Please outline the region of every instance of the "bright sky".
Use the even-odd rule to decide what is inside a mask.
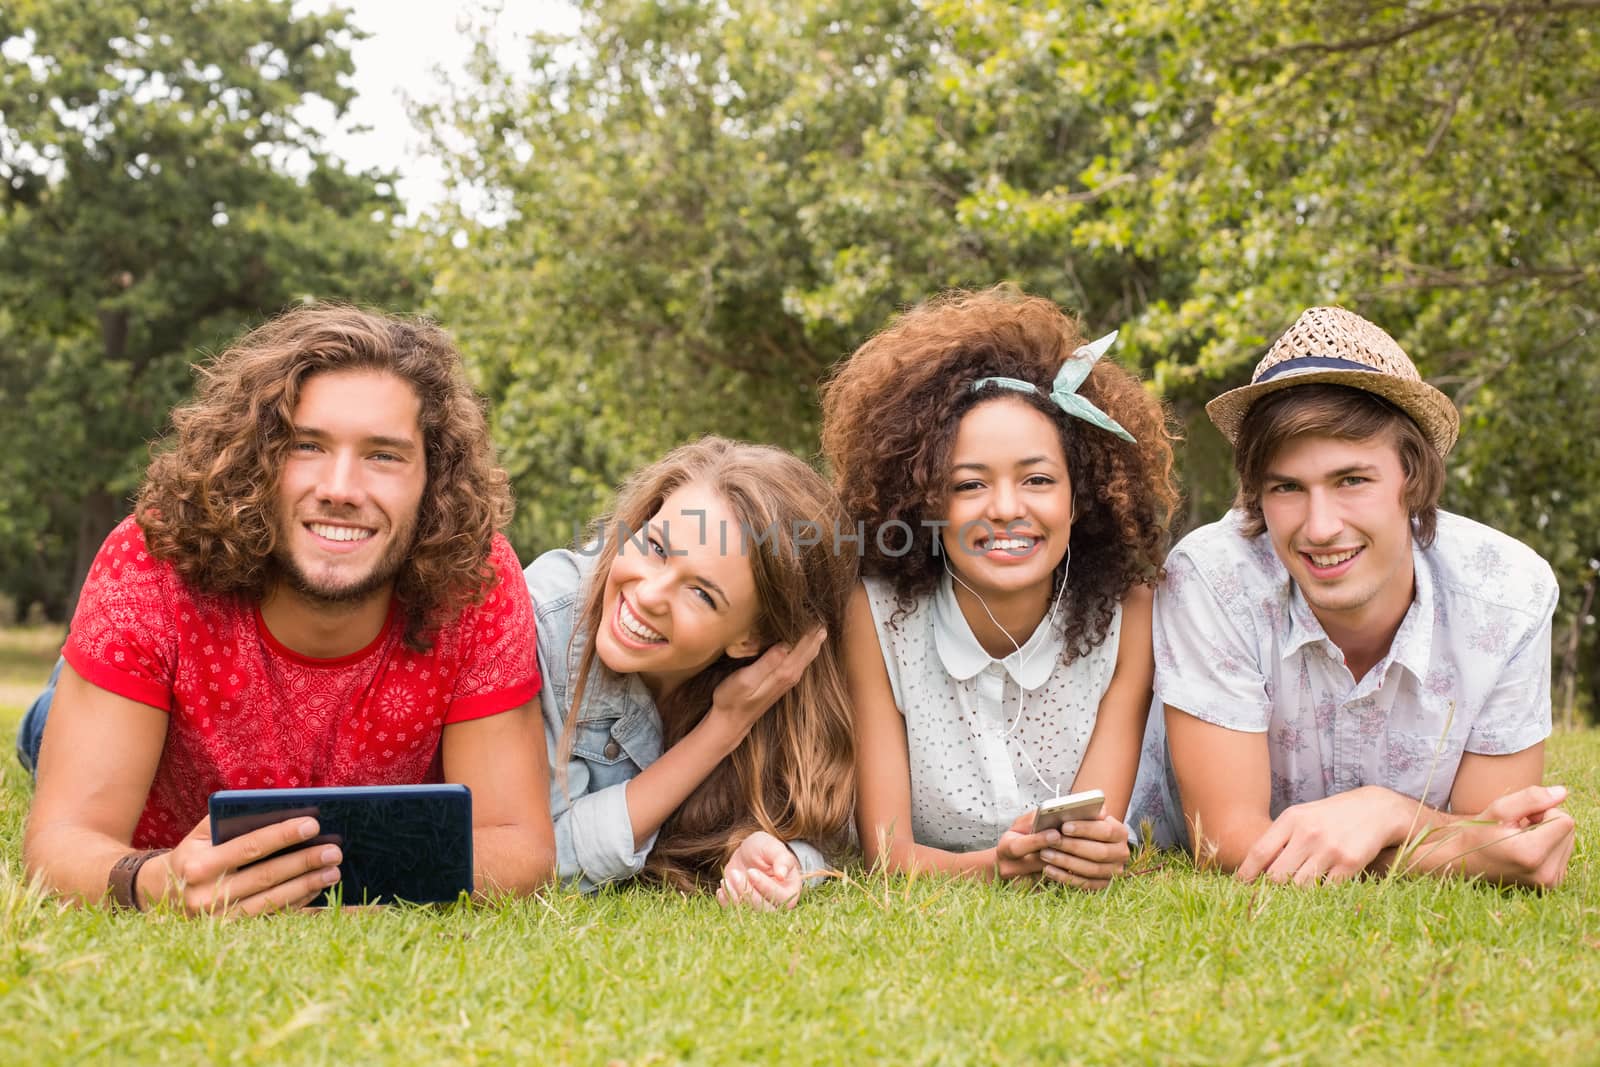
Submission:
[[[567,0],[506,0],[502,5],[489,0],[297,0],[298,10],[326,10],[336,5],[351,11],[350,21],[371,35],[353,47],[357,96],[342,120],[335,120],[329,108],[312,111],[306,118],[324,131],[329,149],[357,168],[380,166],[400,172],[399,193],[413,217],[439,202],[444,197],[443,171],[438,162],[424,155],[424,142],[407,115],[406,99],[428,101],[441,95],[439,71],[454,76],[464,71],[470,41],[464,26],[493,19],[497,52],[510,61],[523,54],[525,40],[531,32],[573,32],[578,14]]]

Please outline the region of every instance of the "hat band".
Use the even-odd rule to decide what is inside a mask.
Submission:
[[[1378,374],[1384,373],[1376,368],[1357,361],[1336,357],[1314,356],[1302,356],[1289,359],[1277,364],[1256,378],[1252,384],[1260,384],[1289,373],[1320,369],[1349,370]]]

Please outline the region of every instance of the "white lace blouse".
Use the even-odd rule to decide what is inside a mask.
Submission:
[[[1045,619],[1018,652],[997,660],[978,643],[957,603],[948,574],[933,595],[920,598],[909,612],[896,618],[896,597],[888,581],[870,578],[864,581],[896,705],[905,719],[910,764],[912,831],[917,843],[952,851],[972,851],[993,846],[1017,816],[1046,800],[1069,792],[1086,750],[1100,702],[1113,676],[1120,634],[1121,606],[1117,607],[1104,642],[1068,665],[1061,661],[1063,641],[1059,628]]]

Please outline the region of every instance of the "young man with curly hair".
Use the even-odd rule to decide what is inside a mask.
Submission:
[[[1550,567],[1520,542],[1477,523],[1438,510],[1446,456],[1458,434],[1458,415],[1449,399],[1425,382],[1391,336],[1343,308],[1313,308],[1303,313],[1260,362],[1250,385],[1223,394],[1207,406],[1213,422],[1233,443],[1239,485],[1235,508],[1223,520],[1190,533],[1171,554],[1153,615],[1157,698],[1165,707],[1168,834],[1191,843],[1199,862],[1233,870],[1239,878],[1311,884],[1390,867],[1544,887],[1562,880],[1573,844],[1574,822],[1560,806],[1567,791],[1541,785],[1551,714],[1549,685],[1551,621],[1558,590]],[[1151,777],[1135,790],[1145,811],[1162,786]],[[1146,756],[1161,756],[1159,728],[1147,736]]]
[[[475,876],[481,892],[527,892],[551,876],[554,858],[531,607],[513,549],[497,531],[510,515],[508,480],[495,465],[484,416],[449,337],[430,324],[337,305],[296,309],[252,331],[202,370],[197,399],[173,412],[173,439],[150,464],[135,511],[107,537],[84,584],[53,694],[28,713],[18,747],[38,778],[24,839],[24,865],[46,887],[81,901],[110,900],[139,910],[161,901],[191,913],[272,911],[304,905],[339,877],[337,845],[296,846],[318,833],[314,818],[291,818],[213,847],[206,812],[209,793],[221,789],[457,782],[472,788]]]

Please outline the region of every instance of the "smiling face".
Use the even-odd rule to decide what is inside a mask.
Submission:
[[[308,601],[330,604],[349,604],[387,595],[411,548],[427,476],[423,436],[419,424],[420,402],[411,385],[386,371],[324,371],[303,382],[293,414],[293,440],[278,479],[278,542],[273,556],[284,586]]]
[[[1388,434],[1360,442],[1310,435],[1289,439],[1269,460],[1261,494],[1262,514],[1272,545],[1317,617],[1330,632],[1394,633],[1413,597],[1413,575],[1410,517],[1404,494],[1405,476],[1397,447]]]
[[[722,497],[710,488],[689,483],[669,494],[641,532],[620,531],[624,537],[605,580],[601,619],[595,638],[596,652],[604,664],[616,673],[639,673],[658,699],[726,654],[740,658],[752,656],[761,650],[758,634],[759,608],[750,560],[743,552],[740,525]]]
[[[961,419],[953,445],[944,519],[950,524],[941,531],[941,546],[959,577],[981,595],[1050,592],[1054,572],[1067,552],[1073,515],[1072,484],[1057,427],[1050,419],[1022,399],[1000,397],[982,402]]]

